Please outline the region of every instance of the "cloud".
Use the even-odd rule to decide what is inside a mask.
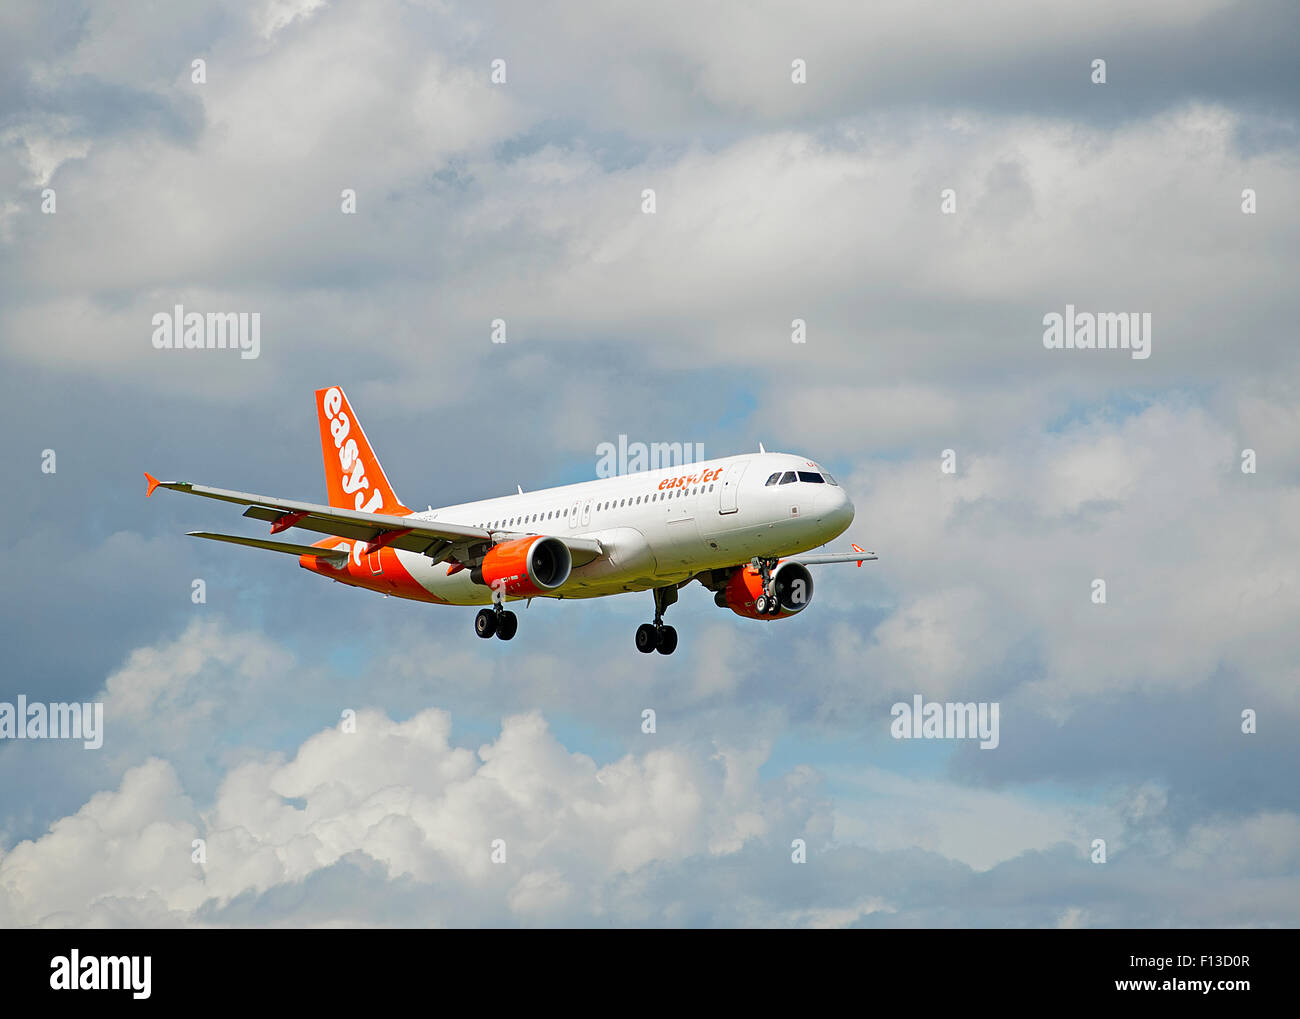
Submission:
[[[1035,850],[1048,850],[1062,843],[1085,848],[1099,832],[1114,833],[1119,826],[1114,808],[1089,803],[1063,802],[1039,792],[976,789],[967,783],[912,777],[880,767],[836,769],[830,776],[840,792],[835,801],[835,840],[838,845],[858,845],[881,851],[923,848],[982,871]],[[898,769],[902,748],[880,759]]]
[[[210,809],[196,813],[171,765],[155,757],[127,771],[118,789],[94,795],[76,814],[56,822],[43,838],[18,844],[0,859],[0,915],[7,925],[97,923],[116,916],[137,923],[191,922],[240,898],[298,882],[356,856],[374,862],[390,882],[406,878],[421,885],[456,884],[463,894],[499,901],[517,919],[600,913],[602,894],[628,875],[698,857],[736,854],[750,841],[826,825],[800,809],[802,779],[792,775],[765,788],[755,778],[761,758],[729,755],[702,757],[671,746],[626,756],[603,767],[560,746],[538,714],[506,718],[497,740],[474,751],[450,745],[451,716],[431,708],[399,724],[372,710],[357,714],[355,731],[327,730],[310,737],[287,763],[270,754],[246,761],[227,772]],[[190,863],[193,838],[206,839],[207,864]],[[432,923],[458,923],[465,919],[447,910],[429,916]],[[505,863],[491,861],[497,839],[504,841]],[[67,866],[77,868],[76,880],[67,881]]]
[[[1260,690],[1291,703],[1276,677],[1287,674],[1297,650],[1287,620],[1300,610],[1300,591],[1293,570],[1271,551],[1295,543],[1292,515],[1268,510],[1295,502],[1297,491],[1287,479],[1241,474],[1234,434],[1203,411],[1176,402],[1154,403],[1122,417],[1093,416],[986,452],[965,447],[955,434],[957,472],[944,474],[940,456],[866,466],[844,480],[851,491],[866,491],[857,517],[872,547],[884,552],[875,574],[889,589],[907,592],[903,604],[878,626],[871,648],[859,649],[867,669],[892,677],[892,686],[949,692],[956,677],[987,693],[1022,682],[1040,703],[1062,704],[1119,689],[1191,688],[1226,666],[1257,677]],[[1033,647],[1029,674],[1007,676],[1008,658],[1025,645]],[[1093,603],[1093,580],[1106,581],[1106,604]],[[848,581],[835,577],[836,594]]]
[[[210,807],[196,810],[169,763],[154,757],[126,772],[118,788],[98,794],[43,835],[0,854],[0,921],[15,926],[391,923],[399,898],[419,905],[419,925],[511,924],[740,923],[781,926],[987,922],[994,916],[1030,923],[1157,923],[1278,922],[1298,901],[1292,873],[1300,846],[1294,815],[1259,814],[1242,826],[1197,825],[1186,841],[1158,851],[1124,850],[1122,832],[1112,829],[1113,870],[1090,865],[1078,841],[1071,852],[1052,843],[1065,818],[1051,809],[1010,811],[989,794],[967,804],[969,823],[1000,827],[1004,846],[1036,837],[1055,846],[1046,854],[1020,850],[977,880],[970,868],[908,847],[921,843],[973,850],[960,815],[944,809],[934,784],[900,783],[881,771],[867,776],[871,802],[837,806],[833,844],[827,803],[811,773],[800,769],[763,783],[756,775],[766,753],[702,755],[668,744],[603,765],[561,746],[538,714],[507,717],[496,739],[475,751],[452,744],[449,714],[432,708],[399,723],[371,710],[357,715],[355,732],[329,729],[309,737],[290,760],[262,754],[228,770]],[[1034,904],[1049,873],[1078,902],[1059,917]],[[869,835],[870,851],[844,845],[844,836],[877,826],[868,818],[900,808],[909,816]],[[1225,884],[1214,896],[1186,894],[1210,870]],[[1282,896],[1266,907],[1252,891],[1245,906],[1236,897],[1262,883]],[[791,834],[808,842],[808,864],[789,859]],[[721,877],[720,894],[700,896],[697,884]],[[922,817],[950,832],[922,834],[915,825]],[[1098,830],[1075,819],[1066,823],[1071,835]],[[357,879],[349,892],[335,884],[345,871]],[[203,839],[204,861],[193,862],[195,839]],[[1145,886],[1141,882],[1162,866],[1168,872]]]

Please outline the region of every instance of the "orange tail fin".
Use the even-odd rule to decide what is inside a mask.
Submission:
[[[341,387],[332,387],[315,391],[323,459],[327,483],[329,506],[393,515],[407,515],[412,511],[401,504],[388,481],[372,448]]]

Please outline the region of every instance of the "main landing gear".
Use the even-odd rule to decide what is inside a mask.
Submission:
[[[654,589],[655,609],[655,619],[653,623],[646,623],[639,626],[636,632],[636,646],[639,651],[647,654],[657,650],[660,654],[669,655],[675,651],[678,643],[677,633],[674,627],[663,624],[662,618],[668,607],[677,600],[678,595],[676,585]]]
[[[476,615],[474,625],[477,636],[486,639],[494,635],[503,641],[511,640],[517,632],[518,620],[515,613],[504,609],[499,603],[490,608],[481,609]]]
[[[776,615],[780,613],[781,606],[771,579],[771,571],[778,565],[778,560],[774,558],[755,557],[752,561],[753,568],[757,570],[761,578],[763,592],[755,600],[755,610],[761,615],[765,614]]]

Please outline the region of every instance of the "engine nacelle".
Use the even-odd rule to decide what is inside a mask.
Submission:
[[[720,607],[728,608],[737,614],[749,618],[768,620],[787,617],[803,610],[811,600],[813,591],[812,578],[808,568],[797,562],[783,561],[773,570],[772,577],[780,611],[774,614],[759,614],[754,604],[763,590],[760,573],[752,565],[737,569],[724,588],[715,594],[715,603]]]
[[[531,597],[551,591],[567,583],[572,569],[572,558],[568,548],[560,539],[550,536],[535,536],[502,543],[492,547],[485,556],[480,566],[473,569],[471,575],[474,582],[495,588],[501,584],[506,595],[514,597]]]

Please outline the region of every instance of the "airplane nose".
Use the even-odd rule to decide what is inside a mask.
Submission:
[[[822,493],[819,502],[819,515],[829,523],[833,524],[839,528],[841,533],[851,524],[855,515],[854,507],[846,492],[840,487],[827,485],[827,491]]]

